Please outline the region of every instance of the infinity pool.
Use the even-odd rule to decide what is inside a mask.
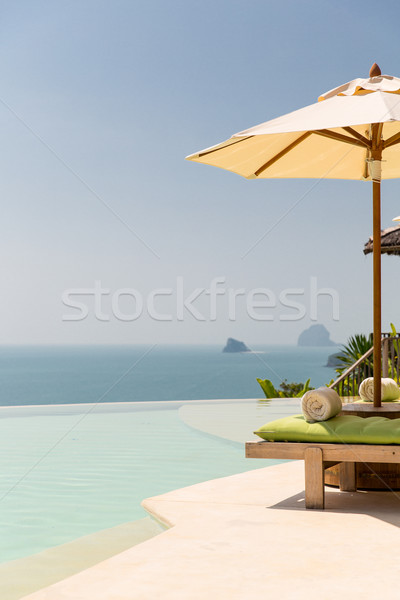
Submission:
[[[22,558],[99,531],[141,519],[147,515],[139,503],[145,498],[203,481],[266,466],[267,462],[245,459],[243,441],[254,438],[252,431],[265,422],[285,415],[299,412],[299,400],[283,399],[268,401],[246,400],[228,401],[146,402],[111,404],[20,407],[4,407],[0,409],[0,462],[2,476],[0,480],[0,562]]]

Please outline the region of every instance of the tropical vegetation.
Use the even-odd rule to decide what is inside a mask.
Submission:
[[[341,375],[344,371],[350,367],[373,347],[373,337],[371,333],[369,336],[362,334],[356,334],[349,338],[347,344],[343,345],[342,350],[337,354],[337,359],[341,364],[335,368],[337,374]],[[366,360],[370,363],[371,373],[372,374],[373,365],[372,360]]]
[[[310,386],[310,379],[307,380],[306,383],[295,383],[297,382],[288,383],[286,379],[282,381],[280,385],[280,389],[276,389],[270,380],[267,379],[263,380],[257,378],[257,381],[261,387],[267,399],[274,398],[282,398],[295,397],[299,398],[303,396],[305,392],[309,390],[314,388]]]
[[[347,344],[343,345],[342,349],[337,358],[341,364],[335,369],[338,376],[341,375],[370,350],[373,348],[373,337],[371,333],[369,336],[362,334],[356,334],[348,339]],[[344,379],[341,385],[341,393],[344,395],[354,396],[358,395],[358,381],[361,381],[367,377],[373,377],[373,356],[371,351],[369,356],[365,358],[360,365],[360,371],[357,377],[353,372]],[[395,326],[391,323],[391,351],[388,357],[388,377],[397,379],[397,368],[400,352],[400,344]]]
[[[356,334],[349,337],[347,343],[343,345],[337,356],[339,363],[335,370],[338,377],[342,375],[353,365],[369,351],[373,348],[373,338],[372,334],[368,335],[360,334]],[[263,380],[257,378],[257,380],[267,398],[285,398],[294,397],[301,398],[309,389],[314,389],[310,384],[310,378],[304,383],[291,382],[290,384],[286,379],[282,381],[278,389],[275,388],[271,381],[267,379]],[[369,356],[365,358],[360,367],[360,371],[357,376],[353,373],[345,377],[341,384],[341,395],[354,396],[358,395],[358,381],[361,381],[367,377],[373,377],[373,357],[372,352]],[[398,380],[397,375],[400,363],[400,340],[395,326],[391,323],[390,348],[388,359],[388,377]],[[328,386],[332,384],[333,380],[326,385]]]

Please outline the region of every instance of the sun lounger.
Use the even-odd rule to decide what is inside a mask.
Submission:
[[[400,463],[400,445],[363,445],[359,444],[351,445],[346,444],[278,442],[257,441],[246,443],[246,458],[300,459],[305,461],[305,503],[307,509],[324,509],[324,469],[340,463],[340,490],[345,491],[356,491],[356,463]]]
[[[352,416],[340,416],[321,423],[307,424],[301,415],[270,422],[255,433],[266,439],[246,443],[246,458],[285,459],[305,460],[305,501],[307,509],[324,509],[324,470],[340,462],[340,490],[345,491],[356,491],[356,463],[400,463],[400,419],[391,420],[383,417],[372,417],[365,419]],[[293,441],[297,437],[298,441]]]

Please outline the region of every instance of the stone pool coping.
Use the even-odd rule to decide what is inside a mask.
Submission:
[[[304,506],[304,480],[303,465],[300,461],[276,465],[191,486],[145,500],[142,504],[150,514],[171,528],[159,535],[64,580],[25,597],[25,600],[146,600],[157,597],[167,600],[208,600],[212,599],[247,600],[264,595],[290,600],[348,599],[363,596],[364,600],[389,595],[397,588],[400,559],[399,529],[400,523],[400,495],[390,492],[360,492],[352,493],[326,488],[326,511],[305,511]]]

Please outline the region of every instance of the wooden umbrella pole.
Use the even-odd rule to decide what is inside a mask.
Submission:
[[[381,183],[380,176],[373,179],[373,362],[374,384],[374,407],[381,407],[381,307],[381,196]],[[373,160],[380,161],[381,157],[380,151]]]

